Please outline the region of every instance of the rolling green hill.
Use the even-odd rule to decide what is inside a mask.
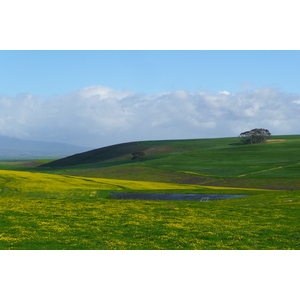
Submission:
[[[142,151],[147,149],[147,147],[142,147],[139,143],[135,142],[126,143],[110,146],[92,150],[82,153],[77,154],[63,158],[40,166],[43,167],[61,167],[77,165],[83,164],[94,163],[104,161],[120,159],[127,155],[135,151]]]
[[[249,145],[240,145],[237,138],[200,139],[190,140],[149,141],[119,144],[78,154],[42,165],[47,171],[86,177],[168,182],[191,184],[202,184],[216,186],[246,187],[276,189],[300,189],[299,173],[300,169],[300,136],[296,135],[276,136],[268,143]],[[135,151],[143,151],[147,154],[142,162],[131,162],[131,153]]]
[[[92,150],[70,156],[60,159],[54,161],[40,166],[43,167],[61,167],[78,165],[87,164],[92,164],[102,162],[115,161],[123,160],[127,161],[131,159],[131,153],[138,151],[143,151],[152,156],[160,154],[165,154],[182,151],[186,150],[186,146],[178,147],[177,142],[167,141],[156,141],[152,142],[131,142],[114,145]]]

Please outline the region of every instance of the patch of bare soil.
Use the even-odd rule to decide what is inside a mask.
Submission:
[[[267,142],[282,142],[287,140],[285,139],[271,139],[267,140]]]

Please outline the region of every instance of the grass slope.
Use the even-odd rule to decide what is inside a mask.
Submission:
[[[130,153],[136,146],[127,144],[116,145],[111,148],[115,149],[107,162],[107,155],[102,156],[103,151],[108,149],[99,149],[93,150],[95,155],[91,156],[88,164],[82,164],[87,153],[80,154],[44,165],[47,172],[53,172],[70,175],[100,178],[145,180],[151,181],[199,184],[218,186],[247,187],[277,189],[300,189],[299,169],[300,165],[300,156],[299,152],[300,136],[278,136],[272,138],[280,141],[254,145],[239,145],[236,138],[160,141],[140,142],[136,144],[147,153],[144,161],[137,163],[130,161]],[[124,155],[120,156],[117,150],[120,146],[122,150]],[[64,164],[72,158],[73,164],[68,166]],[[127,150],[127,156],[124,154]]]
[[[144,151],[149,147],[143,146],[137,142],[131,142],[129,143],[124,143],[105,147],[88,151],[83,153],[76,154],[71,156],[50,162],[40,166],[43,167],[62,167],[76,165],[92,163],[96,162],[120,159],[124,157],[128,158],[130,154],[136,151]]]

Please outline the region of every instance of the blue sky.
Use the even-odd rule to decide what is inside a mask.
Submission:
[[[136,92],[149,94],[182,90],[190,91],[201,90],[207,91],[212,93],[225,90],[234,93],[247,89],[259,88],[271,86],[285,92],[300,93],[300,51],[187,51],[166,51],[0,51],[0,58],[0,95],[13,96],[22,93],[27,93],[44,97],[48,97],[55,94],[63,94],[76,91],[89,86],[100,85],[109,87],[118,90],[128,89]]]
[[[0,134],[25,139],[69,143],[93,148],[136,140],[178,139],[238,136],[241,132],[255,128],[267,128],[274,134],[299,134],[300,130],[300,51],[111,51],[104,51],[0,51]]]

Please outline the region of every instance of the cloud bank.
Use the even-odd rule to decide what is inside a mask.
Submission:
[[[150,95],[141,94],[126,90],[118,91],[102,86],[91,86],[69,94],[57,96],[45,99],[28,94],[21,94],[14,97],[0,96],[0,134],[25,139],[61,142],[90,147],[100,147],[117,143],[142,140],[204,138],[238,136],[241,132],[258,127],[269,129],[272,134],[300,134],[300,95],[285,93],[273,88],[264,88],[245,91],[234,94],[224,91],[214,94],[201,91],[193,92],[180,90]]]

